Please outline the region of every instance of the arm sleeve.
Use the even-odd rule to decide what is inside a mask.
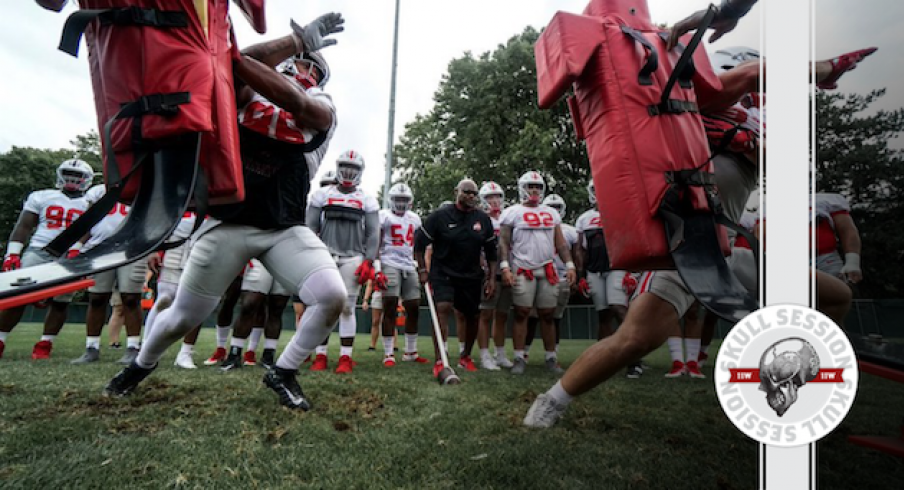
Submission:
[[[365,214],[365,259],[374,260],[377,255],[379,244],[379,238],[380,222],[379,213],[375,211],[376,212],[369,212]]]
[[[432,213],[424,222],[423,225],[417,231],[415,241],[415,252],[423,253],[429,245],[433,243],[434,239],[434,231],[436,219],[436,213]]]
[[[312,205],[307,206],[306,217],[306,226],[319,236],[321,229],[321,222],[322,208]]]
[[[493,229],[492,223],[488,217],[484,217],[484,229],[488,231],[485,234],[486,240],[484,241],[483,248],[485,256],[487,262],[498,262],[498,240]]]

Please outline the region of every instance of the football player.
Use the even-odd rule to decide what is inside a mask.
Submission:
[[[85,195],[94,178],[94,170],[85,162],[76,158],[61,162],[56,171],[56,188],[32,192],[27,198],[9,239],[3,266],[3,271],[38,265],[56,260],[42,248],[49,243],[87,210],[89,202]],[[74,294],[70,293],[52,298],[45,318],[43,334],[39,342],[34,345],[32,359],[46,359],[50,357],[54,340],[66,320],[68,305]],[[6,337],[19,322],[25,310],[25,306],[0,311],[0,358],[3,353]],[[81,244],[76,244],[69,252],[69,256],[77,254]]]
[[[377,276],[379,263],[374,263],[379,243],[379,205],[376,199],[359,188],[365,165],[363,157],[358,152],[352,150],[342,153],[336,161],[338,184],[318,189],[311,197],[306,220],[308,228],[319,236],[328,249],[340,271],[348,294],[345,305],[339,318],[340,356],[335,373],[350,373],[353,369],[353,348],[356,330],[355,314],[358,294],[362,285]],[[311,370],[318,371],[328,369],[328,335],[317,348]]]

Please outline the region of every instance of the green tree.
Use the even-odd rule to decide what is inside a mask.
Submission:
[[[818,92],[816,99],[816,186],[818,191],[840,193],[849,199],[852,207],[852,216],[860,231],[862,242],[862,265],[865,280],[859,286],[858,296],[872,298],[900,298],[904,293],[904,264],[901,259],[904,252],[904,164],[901,150],[890,147],[889,143],[904,131],[904,109],[870,111],[871,105],[885,94],[884,88],[865,95]]]
[[[434,96],[435,104],[431,112],[417,117],[407,125],[395,152],[397,173],[394,180],[407,182],[414,191],[417,211],[422,213],[436,208],[442,201],[452,199],[454,185],[467,176],[480,183],[491,179],[505,188],[507,202],[517,202],[517,178],[528,170],[539,170],[547,181],[547,192],[560,194],[568,205],[568,220],[572,221],[589,206],[586,189],[590,171],[584,144],[576,139],[574,129],[565,103],[561,102],[550,110],[540,110],[537,105],[537,87],[534,45],[540,33],[529,27],[495,50],[475,58],[470,52],[451,62]]]

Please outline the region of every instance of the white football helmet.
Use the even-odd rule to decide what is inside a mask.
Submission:
[[[718,50],[710,56],[711,63],[716,74],[720,74],[726,71],[734,68],[740,64],[747,61],[760,59],[760,54],[756,49],[745,47],[731,47]]]
[[[559,213],[560,217],[564,217],[567,207],[566,203],[562,197],[557,194],[550,194],[541,202],[545,205],[553,208]]]
[[[592,206],[596,206],[597,202],[597,200],[595,192],[595,186],[593,180],[592,180],[588,183],[587,188],[587,189],[589,196],[589,201]]]
[[[411,209],[414,196],[409,186],[403,183],[397,183],[389,190],[389,197],[392,211],[397,214],[401,215]]]
[[[94,176],[94,172],[90,165],[79,159],[71,159],[63,162],[58,166],[56,173],[57,174],[56,187],[61,190],[72,192],[84,192],[91,186]]]
[[[496,182],[490,181],[486,181],[481,187],[479,191],[479,197],[484,208],[488,211],[501,211],[504,201],[504,190]]]
[[[297,54],[287,59],[278,65],[277,70],[285,75],[292,77],[301,85],[305,88],[318,87],[323,88],[330,77],[330,70],[328,65],[322,55],[318,52],[311,52],[309,53]],[[308,69],[304,70],[300,70],[297,62],[307,62],[301,64],[308,64]],[[313,77],[312,71],[316,69],[320,73],[318,78]]]
[[[365,165],[363,157],[357,152],[352,149],[341,154],[336,161],[337,169],[337,183],[344,187],[352,187],[360,184]]]
[[[544,179],[537,171],[528,171],[519,178],[518,183],[519,197],[522,202],[529,202],[538,204],[542,201],[546,188]],[[538,194],[534,194],[528,191],[528,185],[540,185],[541,189]]]
[[[337,179],[336,172],[332,170],[329,170],[322,176],[319,182],[320,187],[324,187],[329,185],[333,185],[337,183]]]

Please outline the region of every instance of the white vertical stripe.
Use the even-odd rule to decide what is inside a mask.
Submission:
[[[811,85],[808,73],[811,59],[811,21],[812,1],[763,0],[762,4],[765,26],[766,89],[769,108],[766,112],[765,165],[767,180],[767,208],[772,210],[765,224],[768,255],[766,266],[766,304],[790,303],[808,305],[810,301],[809,242],[808,238],[810,185],[809,126]],[[767,446],[765,452],[766,471],[764,485],[765,489],[806,489],[810,487],[810,447],[782,448]]]

